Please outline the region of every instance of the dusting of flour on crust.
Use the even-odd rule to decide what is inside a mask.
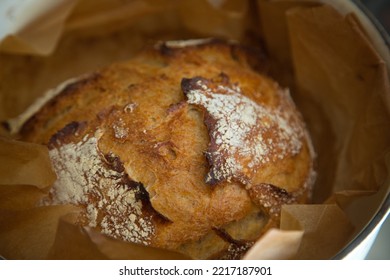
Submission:
[[[138,197],[141,191],[139,184],[130,180],[125,172],[123,167],[112,168],[107,162],[119,159],[111,154],[105,156],[100,153],[98,146],[99,132],[94,136],[86,135],[79,143],[67,143],[51,149],[49,153],[51,159],[58,178],[51,190],[51,201],[46,201],[47,204],[64,204],[68,203],[72,204],[81,205],[86,208],[86,216],[89,226],[100,228],[103,233],[116,238],[141,244],[148,245],[151,236],[154,232],[154,228],[151,221],[142,211],[143,203]]]
[[[236,85],[230,83],[225,75],[225,81],[217,82],[200,77],[182,80],[182,88],[187,98],[188,103],[202,107],[206,111],[205,123],[209,129],[210,143],[206,155],[211,166],[206,182],[212,184],[225,180],[230,181],[235,179],[245,184],[252,178],[254,174],[262,165],[282,159],[289,155],[298,154],[302,146],[302,140],[304,133],[300,119],[296,116],[291,108],[284,108],[285,105],[282,101],[280,106],[273,109],[256,103],[241,93],[241,89]],[[279,94],[284,95],[289,94],[280,90]]]
[[[120,118],[115,122],[113,124],[114,135],[116,139],[126,139],[129,133],[129,129],[128,128],[125,124],[122,118]]]

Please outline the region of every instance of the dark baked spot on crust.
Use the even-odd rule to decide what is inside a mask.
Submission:
[[[297,201],[293,194],[289,193],[285,189],[275,186],[271,184],[263,183],[264,184],[259,184],[251,187],[248,192],[251,199],[253,203],[261,208],[272,220],[278,224],[280,219],[280,215],[281,207],[286,204],[290,204],[297,203]]]
[[[142,183],[134,181],[135,180],[130,179],[127,173],[126,172],[123,164],[119,157],[114,154],[110,152],[110,153],[105,154],[101,154],[101,157],[103,161],[106,165],[108,169],[118,172],[119,174],[123,174],[122,177],[122,184],[126,186],[128,189],[137,190],[136,194],[136,198],[137,200],[141,200],[143,204],[150,204],[150,200],[149,195],[143,186]]]
[[[38,121],[38,115],[40,115],[40,113],[35,113],[37,114],[32,115],[23,125],[20,130],[20,133],[23,135],[27,134],[34,131],[35,129],[36,124]]]
[[[170,220],[154,209],[151,203],[149,194],[141,182],[137,182],[129,178],[126,172],[124,177],[123,175],[122,181],[129,189],[133,189],[137,190],[135,196],[136,200],[142,202],[143,207],[143,211],[147,216],[151,216],[153,219],[159,223],[164,223],[171,222]],[[109,157],[112,164],[111,166],[113,170],[120,172],[125,171],[124,167],[122,162],[121,162],[119,157],[110,155]],[[123,171],[117,171],[121,169]]]
[[[138,182],[136,182],[132,181],[132,183],[137,185],[139,188],[139,192],[137,192],[136,196],[137,200],[141,200],[143,203],[150,204],[150,199],[149,194],[146,190],[142,183]]]
[[[76,81],[65,86],[65,87],[56,97],[62,96],[60,97],[62,98],[65,96],[71,95],[80,90],[84,87],[89,84],[95,85],[98,80],[102,77],[101,74],[96,72],[91,74],[85,78]],[[52,102],[56,102],[57,97],[56,99],[55,97]]]
[[[225,93],[223,88],[219,87],[222,86],[231,86],[230,79],[230,78],[226,73],[222,72],[220,72],[217,76],[212,79],[208,79],[200,76],[196,76],[191,78],[182,78],[181,85],[182,90],[186,97],[188,93],[193,90],[199,90],[204,92],[208,89],[212,92]],[[203,88],[202,85],[206,85],[207,89]]]
[[[137,85],[138,84],[132,83],[128,85],[127,88],[128,90],[132,90],[136,89]]]
[[[224,230],[220,228],[215,228],[214,226],[213,230],[218,236],[226,242],[229,243],[227,250],[218,256],[214,256],[214,258],[218,259],[229,260],[234,260],[241,259],[243,256],[254,243],[253,241],[243,240],[238,240],[234,239]]]
[[[66,85],[64,89],[63,89],[48,102],[44,106],[42,109],[33,115],[25,122],[21,128],[20,133],[22,135],[26,135],[35,130],[37,126],[41,126],[46,127],[48,120],[45,121],[45,117],[48,112],[55,112],[59,115],[61,114],[65,114],[69,107],[69,106],[64,109],[60,110],[56,107],[60,101],[65,99],[63,98],[70,98],[70,96],[75,95],[88,85],[98,88],[100,91],[104,91],[104,89],[98,87],[97,82],[103,76],[99,73],[92,73],[86,77]],[[51,116],[51,119],[54,119],[54,116]]]
[[[152,216],[155,221],[155,222],[163,224],[166,223],[170,223],[171,221],[166,217],[160,213],[155,209],[153,207],[151,203],[149,194],[146,190],[143,184],[139,182],[135,182],[130,180],[131,182],[129,183],[133,184],[136,184],[138,188],[138,192],[136,194],[136,199],[142,201],[144,211],[150,215]],[[130,184],[128,185],[131,186]]]
[[[79,92],[88,85],[97,86],[97,81],[102,77],[100,73],[92,73],[85,78],[78,80],[67,85],[53,98],[44,106],[49,109],[56,106],[58,102],[66,97],[67,98]]]
[[[211,132],[215,129],[217,122],[214,118],[212,118],[208,112],[201,106],[197,106],[204,111],[204,122],[209,132],[210,141],[208,147],[207,151],[205,153],[206,158],[208,163],[209,163],[210,169],[206,179],[207,183],[213,186],[219,182],[214,171],[216,166],[222,165],[220,161],[223,158],[214,158],[212,151],[218,150],[218,146],[215,141]],[[203,77],[198,76],[191,78],[183,78],[181,82],[181,86],[183,93],[187,96],[188,93],[194,90],[204,91],[198,82],[209,85],[210,81]],[[225,83],[229,81],[229,77],[226,74],[222,73],[219,76],[220,82]]]
[[[224,229],[220,228],[212,227],[213,231],[222,239],[226,242],[233,244],[239,245],[243,245],[246,241],[238,240],[233,239]]]
[[[175,49],[173,48],[171,48],[166,45],[166,43],[162,43],[159,48],[160,54],[163,56],[171,56],[175,53]]]
[[[110,169],[115,171],[121,173],[124,171],[124,167],[122,163],[119,158],[111,153],[107,153],[109,154],[105,154],[103,157],[104,162],[107,164]]]
[[[150,217],[159,223],[165,223],[170,222],[170,220],[154,209],[151,203],[149,194],[141,182],[137,182],[131,179],[126,172],[123,164],[119,157],[111,153],[107,153],[109,154],[102,155],[103,162],[105,162],[108,168],[117,172],[124,175],[121,177],[122,185],[126,186],[130,190],[135,190],[135,196],[136,200],[141,202],[143,207],[142,209],[143,213]]]
[[[49,149],[51,149],[64,144],[68,142],[71,137],[82,133],[82,131],[86,128],[87,124],[87,122],[79,122],[73,121],[55,133],[50,139],[48,145]]]
[[[219,83],[224,85],[228,85],[230,81],[230,79],[228,75],[226,73],[222,72],[217,76],[217,77],[213,79],[213,82]]]
[[[219,166],[223,165],[224,156],[218,157],[215,155],[215,151],[217,151],[219,147],[220,146],[216,143],[215,138],[212,133],[209,133],[210,140],[207,151],[205,154],[208,164],[209,162],[210,169],[208,174],[206,178],[206,182],[211,185],[213,186],[222,181],[218,176],[216,173],[218,173]],[[206,112],[205,113],[204,122],[209,131],[214,131],[217,125],[217,121]]]
[[[197,77],[189,78],[182,78],[181,83],[181,88],[184,94],[187,95],[188,92],[192,90],[202,90],[202,88],[198,85],[198,81],[202,81],[206,83],[207,83],[207,79],[204,78],[199,76],[195,76]]]

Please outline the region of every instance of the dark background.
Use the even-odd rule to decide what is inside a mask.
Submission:
[[[388,32],[389,34],[390,28],[390,0],[360,0],[360,2],[364,4],[368,9],[379,21]],[[342,1],[344,0],[339,0]]]
[[[373,246],[371,250],[367,256],[367,259],[383,259],[390,260],[390,218],[389,216],[383,225]],[[390,32],[390,0],[360,0],[361,3],[364,4],[371,13],[381,24],[387,31],[388,35]],[[341,0],[339,1],[345,1]]]

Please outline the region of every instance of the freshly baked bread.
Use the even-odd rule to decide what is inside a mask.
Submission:
[[[53,166],[58,178],[43,204],[75,204],[84,210],[78,223],[84,226],[96,227],[104,234],[121,240],[178,251],[197,259],[220,258],[238,259],[270,227],[278,226],[281,206],[285,204],[303,203],[308,200],[313,181],[313,152],[304,124],[286,89],[281,88],[276,82],[258,71],[265,64],[260,51],[217,40],[166,42],[145,50],[128,62],[114,64],[66,84],[39,110],[24,123],[19,132],[22,140],[48,145]]]

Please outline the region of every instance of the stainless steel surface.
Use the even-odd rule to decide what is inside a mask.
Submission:
[[[390,219],[389,216],[383,225],[371,249],[366,258],[366,259],[371,260],[390,260]]]
[[[384,223],[373,245],[366,258],[372,260],[377,260],[381,259],[390,260],[390,217],[388,217]],[[359,0],[365,6],[384,28],[390,35],[390,0]]]

